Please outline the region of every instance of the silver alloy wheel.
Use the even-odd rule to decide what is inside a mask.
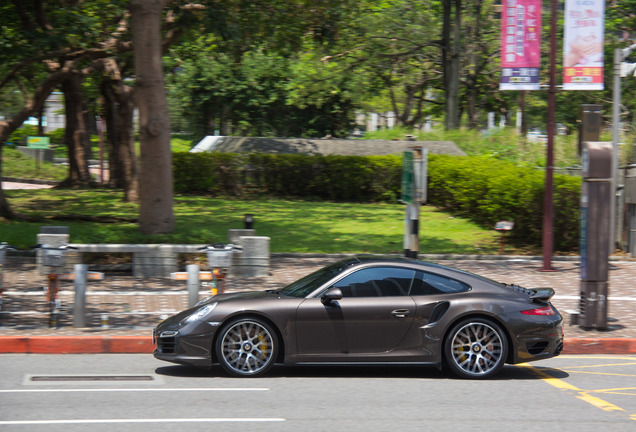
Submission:
[[[472,321],[460,327],[453,335],[450,344],[450,353],[452,358],[450,359],[461,374],[470,377],[484,377],[492,374],[499,370],[505,360],[506,350],[506,344],[500,330],[484,322],[476,321]]]
[[[264,325],[258,321],[246,320],[242,320],[232,325],[224,332],[220,341],[220,359],[230,373],[242,376],[249,375],[254,376],[266,370],[272,363],[274,359],[275,345],[275,340],[270,330]]]

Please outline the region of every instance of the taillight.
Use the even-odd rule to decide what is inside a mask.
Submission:
[[[545,306],[545,307],[527,310],[521,311],[522,314],[531,315],[550,316],[555,314],[554,309],[550,306]]]

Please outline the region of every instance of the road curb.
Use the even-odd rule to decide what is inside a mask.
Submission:
[[[628,338],[566,338],[564,342],[564,347],[563,354],[636,354],[636,339]]]
[[[151,336],[129,336],[103,335],[101,336],[0,336],[0,353],[58,354],[77,354],[120,353],[152,353],[154,349]]]
[[[147,354],[153,352],[154,348],[151,336],[99,335],[101,336],[0,336],[0,353],[58,354],[90,354],[113,353],[142,353]],[[628,338],[565,338],[563,354],[636,354],[636,339]]]

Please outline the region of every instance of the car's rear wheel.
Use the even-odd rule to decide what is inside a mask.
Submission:
[[[499,325],[490,320],[481,318],[470,318],[457,323],[450,331],[444,345],[445,360],[448,367],[457,375],[463,378],[483,379],[491,377],[498,373],[504,365],[508,351],[508,344],[505,334]]]
[[[227,324],[221,329],[220,336],[217,340],[215,348],[216,357],[221,367],[230,375],[240,377],[252,377],[259,376],[265,373],[273,366],[278,350],[278,341],[275,333],[269,324],[259,319],[249,318],[235,320]]]

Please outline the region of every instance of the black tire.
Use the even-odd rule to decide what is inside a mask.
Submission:
[[[232,321],[223,326],[217,339],[214,347],[216,358],[223,370],[231,376],[240,377],[256,377],[267,373],[276,360],[278,351],[278,340],[275,332],[270,325],[258,318],[240,318]]]
[[[508,354],[508,342],[505,334],[499,325],[489,319],[481,318],[469,318],[459,322],[449,331],[444,344],[444,351],[445,363],[453,373],[462,378],[477,379],[484,379],[493,377],[503,368]]]

